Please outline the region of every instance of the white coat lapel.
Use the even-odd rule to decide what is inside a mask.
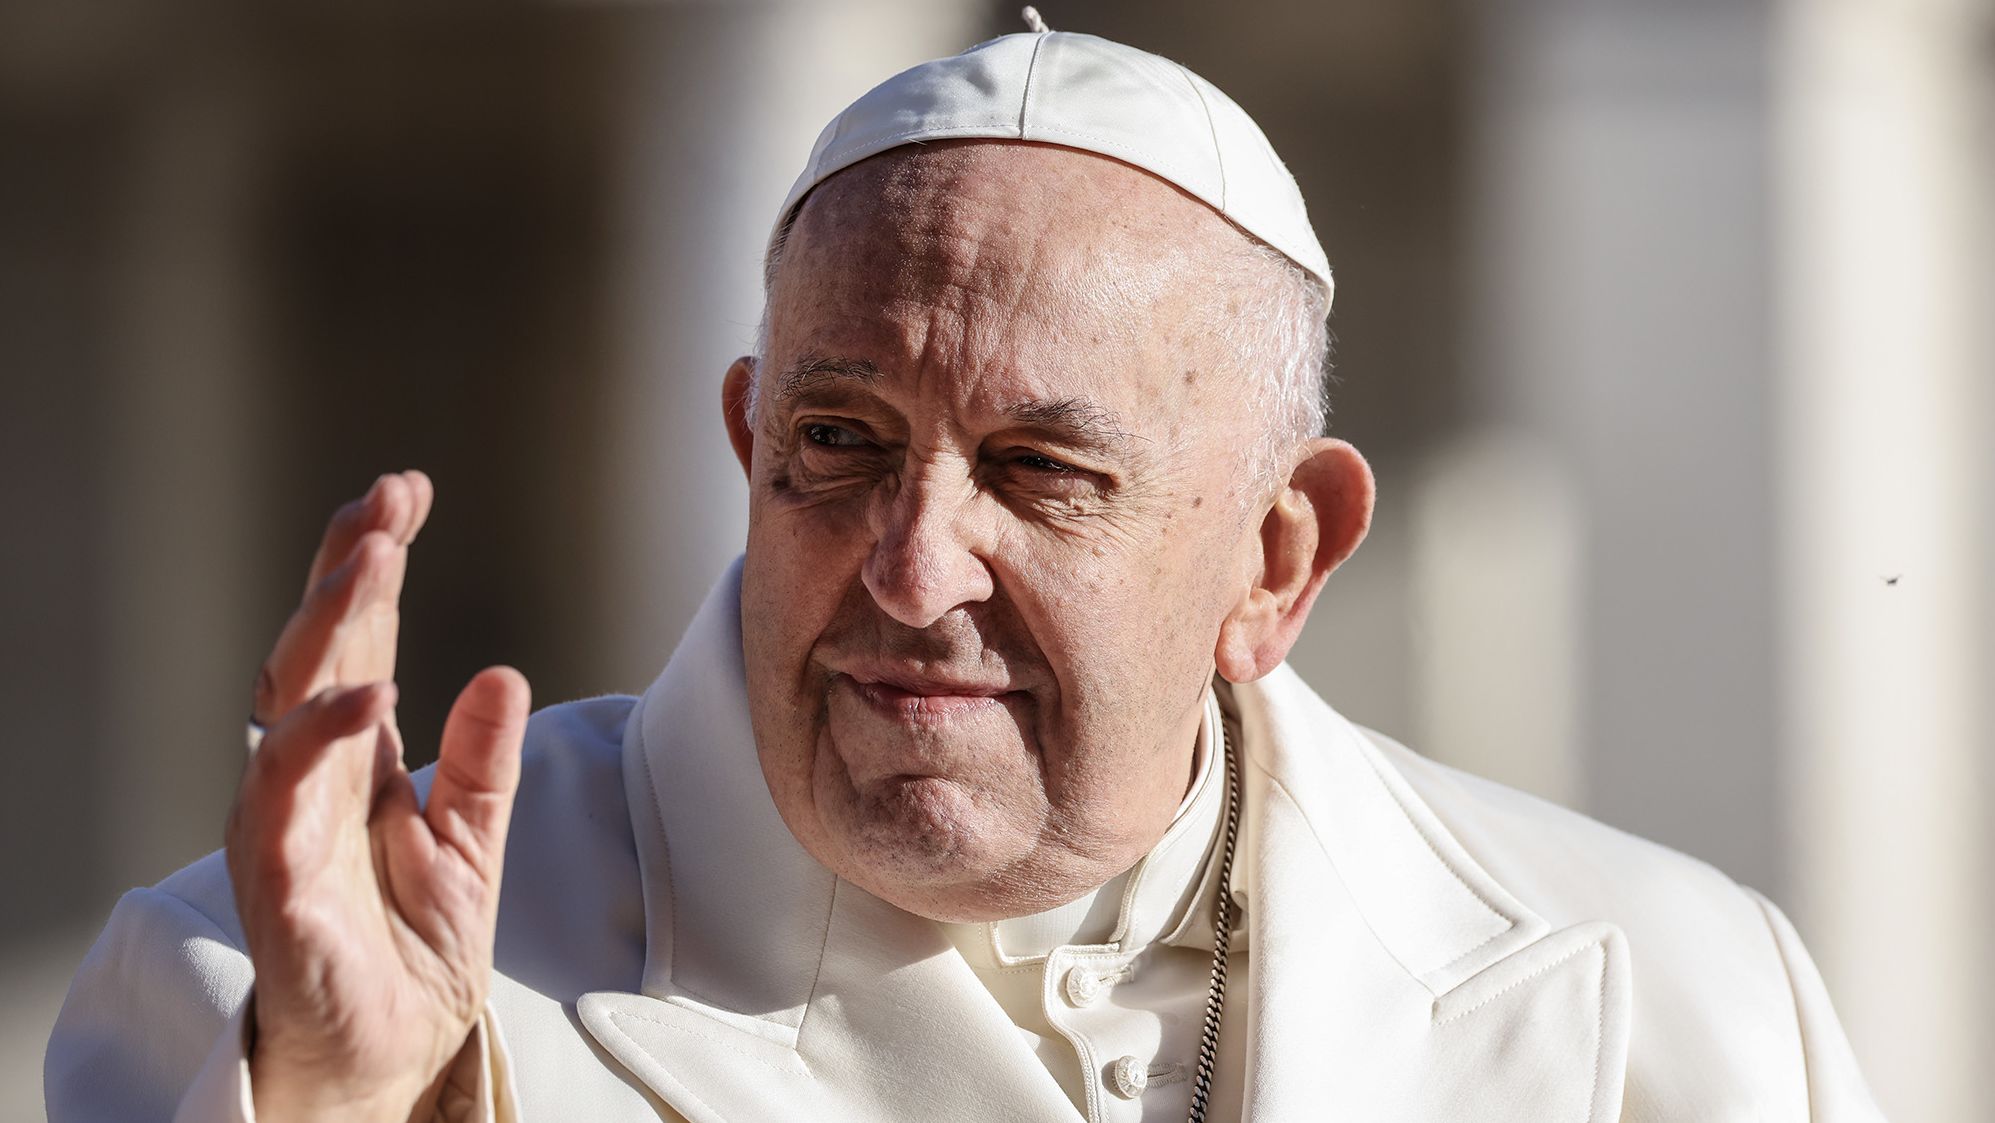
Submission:
[[[1480,869],[1372,745],[1284,668],[1260,682],[1225,692],[1243,735],[1243,843],[1235,880],[1249,923],[1247,1008],[1226,1029],[1247,1034],[1247,1116],[1256,1119],[1460,1120],[1521,1123],[1606,1123],[1618,1114],[1627,1044],[1629,963],[1619,930],[1595,922],[1555,932]],[[740,658],[737,563],[709,597],[667,669],[641,702],[626,731],[626,785],[644,885],[648,953],[640,994],[593,992],[578,1003],[582,1021],[603,1047],[655,1093],[696,1123],[802,1118],[829,1121],[923,1119],[1074,1120],[1078,1113],[936,927],[837,880],[802,851],[775,812],[755,758]]]
[[[579,1001],[580,1019],[603,1047],[659,1096],[695,1123],[738,1123],[771,1119],[1064,1121],[1078,1118],[1063,1092],[937,927],[838,880],[805,853],[782,823],[762,778],[750,730],[739,634],[739,561],[709,596],[663,674],[642,699],[626,730],[625,778],[644,889],[647,947],[641,994],[594,992]]]
[[[1284,667],[1266,679],[1228,692],[1242,728],[1246,863],[1235,875],[1249,925],[1248,1115],[1256,1119],[1476,1120],[1480,1123],[1606,1123],[1618,1117],[1627,1046],[1630,969],[1619,929],[1600,922],[1555,931],[1485,874],[1370,743]]]

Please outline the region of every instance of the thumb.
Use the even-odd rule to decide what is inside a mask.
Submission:
[[[509,667],[490,667],[473,677],[458,697],[445,722],[434,779],[424,815],[432,831],[455,844],[487,876],[495,875],[503,855],[512,802],[519,781],[521,748],[530,701],[530,688],[523,674]]]

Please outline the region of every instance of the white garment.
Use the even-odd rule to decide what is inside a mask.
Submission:
[[[1813,966],[1783,915],[1708,866],[1516,792],[1435,764],[1343,720],[1284,667],[1261,680],[1217,691],[1238,732],[1243,824],[1231,891],[1242,901],[1252,952],[1229,997],[1221,1066],[1241,1074],[1244,1118],[1267,1120],[1655,1123],[1736,1119],[1868,1123],[1878,1119]],[[465,1070],[492,1102],[461,1101],[456,1114],[550,1121],[1075,1121],[1075,1107],[936,924],[897,910],[828,874],[801,850],[777,816],[755,759],[740,653],[737,563],[708,600],[663,674],[642,699],[608,698],[554,707],[535,715],[509,845],[487,1030]],[[246,1071],[236,1014],[253,979],[222,860],[214,854],[152,888],[127,894],[79,971],[48,1048],[44,1083],[52,1122],[246,1119]]]

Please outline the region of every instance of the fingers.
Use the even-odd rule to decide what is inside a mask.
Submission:
[[[294,708],[277,726],[269,730],[251,763],[244,783],[246,793],[253,783],[261,794],[291,788],[324,757],[327,750],[344,739],[361,735],[388,721],[398,694],[393,682],[375,682],[357,686],[329,688]],[[371,755],[363,766],[370,776],[374,766]]]
[[[322,839],[346,816],[366,817],[368,801],[364,782],[356,783],[353,774],[365,775],[372,763],[364,760],[347,761],[346,776],[316,785],[308,780],[336,745],[348,744],[383,725],[396,702],[395,685],[383,682],[328,690],[297,706],[267,734],[246,768],[226,832],[227,859],[241,905],[243,893],[263,880],[254,871],[286,868],[295,852],[291,836],[302,807],[316,808],[317,814],[307,813],[305,823]]]
[[[402,546],[410,544],[426,520],[434,500],[434,485],[425,473],[411,470],[380,476],[365,495],[342,506],[331,518],[307,577],[307,595],[330,571],[345,561],[361,537],[373,530],[381,530]]]
[[[520,753],[530,701],[530,688],[523,675],[510,667],[491,667],[475,675],[460,694],[444,725],[437,768],[424,816],[440,841],[455,846],[492,882],[496,882],[520,768]]]
[[[327,574],[311,591],[286,624],[257,678],[253,709],[256,719],[267,726],[281,720],[292,708],[326,687],[392,678],[393,662],[392,634],[387,634],[387,651],[379,651],[386,628],[360,624],[389,612],[399,619],[399,590],[406,567],[406,551],[384,532],[374,531],[360,538],[347,561]]]
[[[346,505],[333,517],[313,566],[305,598],[284,629],[257,678],[252,714],[266,726],[281,720],[292,707],[329,685],[343,685],[392,678],[399,627],[399,600],[406,571],[408,547],[428,517],[435,491],[426,474],[413,471],[382,476],[364,497]]]

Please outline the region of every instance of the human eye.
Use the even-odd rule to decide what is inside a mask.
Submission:
[[[801,427],[803,438],[814,445],[827,448],[855,448],[864,447],[869,443],[866,438],[851,428],[827,422],[810,422]]]
[[[856,493],[879,479],[890,466],[890,455],[879,438],[863,421],[818,416],[789,420],[782,431],[789,435],[775,457],[780,490],[800,500],[820,501]]]
[[[1036,473],[1043,473],[1055,476],[1072,476],[1082,474],[1080,469],[1040,453],[1028,452],[1018,456],[1015,461],[1019,466]]]
[[[1103,497],[1112,489],[1103,475],[1092,468],[1054,456],[1033,447],[1012,449],[1001,456],[996,467],[1003,487],[1021,500],[1056,500],[1063,504],[1086,499]]]

